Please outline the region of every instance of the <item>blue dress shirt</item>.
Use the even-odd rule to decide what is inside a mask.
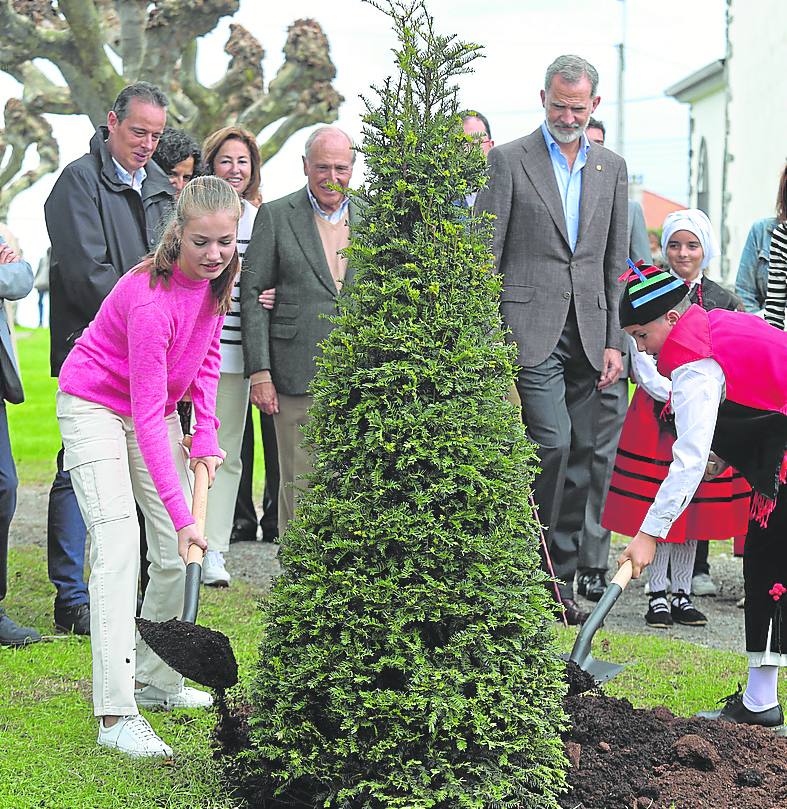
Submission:
[[[146,169],[142,167],[135,171],[133,175],[129,172],[113,157],[112,157],[116,175],[119,181],[129,186],[142,196],[142,185],[147,177]]]
[[[575,250],[578,235],[582,177],[581,170],[586,165],[588,152],[590,144],[585,134],[582,134],[579,151],[573,165],[570,170],[566,157],[562,153],[557,142],[549,131],[544,120],[541,127],[554,172],[561,200],[571,249]]]

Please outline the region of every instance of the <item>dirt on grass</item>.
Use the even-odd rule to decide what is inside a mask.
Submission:
[[[559,800],[564,809],[738,809],[775,809],[787,805],[787,740],[764,728],[693,718],[676,718],[667,708],[636,709],[626,700],[610,698],[597,691],[570,694],[578,687],[570,687],[565,706],[571,720],[571,728],[564,736],[570,767],[568,775],[570,791]]]
[[[569,791],[560,797],[560,806],[569,809],[780,809],[787,805],[787,740],[768,729],[693,718],[677,718],[667,708],[635,709],[628,701],[604,696],[589,676],[570,662],[567,672],[569,690],[565,705],[572,727],[563,735],[570,767],[568,773]],[[273,798],[274,785],[268,774],[237,754],[249,748],[248,725],[250,706],[245,703],[228,704],[222,696],[219,702],[220,719],[214,739],[231,793],[246,806],[262,809],[314,809],[321,804],[318,785],[300,782],[284,795]]]

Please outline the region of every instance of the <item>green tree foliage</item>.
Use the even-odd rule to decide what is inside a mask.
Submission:
[[[369,179],[356,196],[365,206],[364,221],[355,230],[348,255],[357,272],[319,363],[308,435],[315,457],[315,474],[283,545],[284,570],[266,606],[260,664],[253,690],[252,738],[257,762],[285,790],[309,788],[317,806],[386,808],[397,807],[553,807],[564,782],[564,759],[559,734],[563,725],[564,665],[554,650],[553,615],[538,558],[538,531],[528,504],[536,457],[515,409],[505,398],[513,377],[513,351],[504,341],[497,306],[500,288],[489,251],[490,222],[473,218],[455,202],[484,181],[484,157],[462,132],[453,79],[467,70],[479,47],[437,34],[422,2],[393,2],[386,6],[400,43],[395,52],[398,76],[375,89],[376,101],[366,103],[363,147]]]

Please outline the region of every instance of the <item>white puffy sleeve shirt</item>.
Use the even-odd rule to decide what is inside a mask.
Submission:
[[[677,437],[673,445],[673,459],[666,478],[660,487],[641,527],[642,532],[664,539],[674,521],[679,517],[691,500],[705,472],[717,419],[718,409],[725,396],[725,379],[722,369],[714,359],[708,358],[684,364],[672,373],[672,407],[675,417]]]

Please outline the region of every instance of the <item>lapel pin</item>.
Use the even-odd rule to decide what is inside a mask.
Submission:
[[[596,170],[598,171],[602,171],[602,166],[601,164],[597,164],[596,166]]]

